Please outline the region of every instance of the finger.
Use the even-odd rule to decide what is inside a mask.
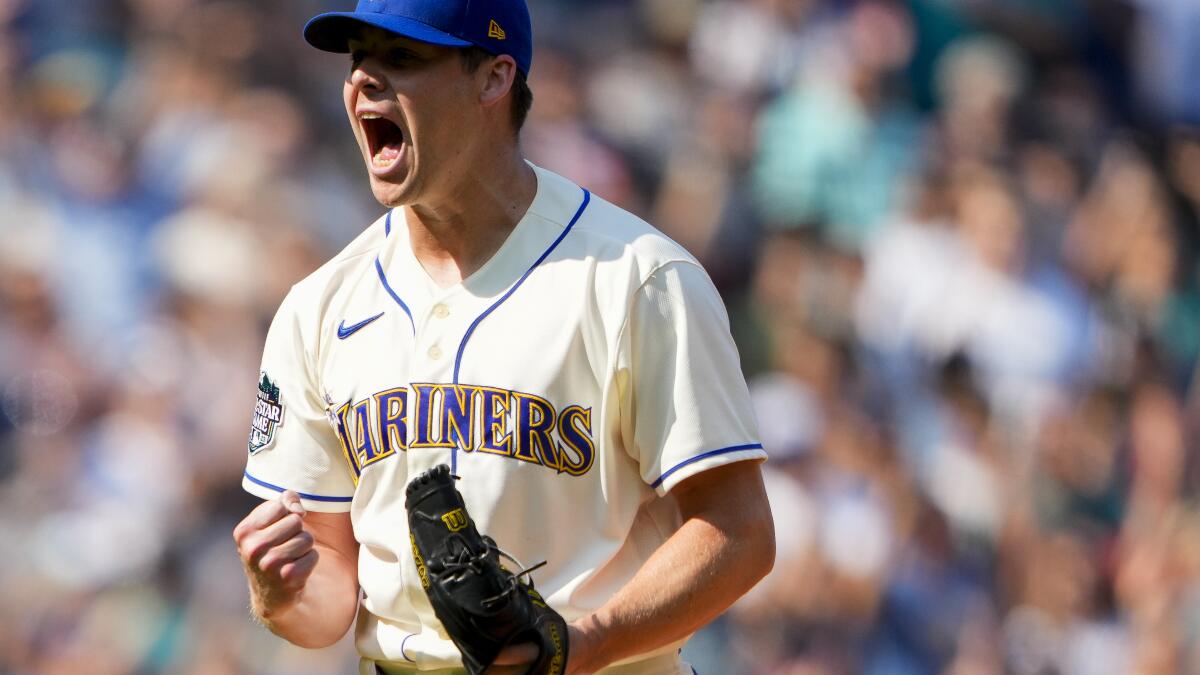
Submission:
[[[244,538],[239,547],[239,551],[245,561],[256,563],[270,549],[287,541],[303,531],[303,522],[300,516],[289,513],[265,528]]]
[[[531,663],[538,657],[540,650],[537,646],[531,643],[523,643],[515,645],[510,645],[501,650],[492,664],[497,666],[506,665],[521,665]]]
[[[297,587],[302,586],[304,582],[312,573],[319,559],[319,552],[313,549],[296,560],[285,564],[280,568],[279,577],[290,587]]]
[[[277,500],[269,500],[264,502],[250,512],[234,529],[234,538],[240,540],[251,533],[262,529],[277,521],[288,513],[287,509]]]
[[[291,490],[285,490],[280,496],[279,500],[289,512],[294,513],[301,516],[305,516],[306,511],[301,501],[299,494]]]
[[[257,562],[257,566],[260,570],[268,572],[285,564],[296,560],[306,554],[314,548],[314,538],[309,532],[301,531],[290,539],[269,549]]]

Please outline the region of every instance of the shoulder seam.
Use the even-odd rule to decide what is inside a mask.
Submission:
[[[707,277],[707,272],[699,262],[686,259],[674,259],[661,262],[653,267],[639,282],[637,287],[633,289],[627,297],[623,320],[616,336],[614,357],[609,370],[610,379],[616,375],[618,356],[620,352],[620,345],[628,326],[631,313],[634,306],[634,298],[658,272],[670,265],[678,263],[688,265],[697,268]]]
[[[669,236],[644,219],[607,202],[602,202],[610,207],[618,210],[629,218],[641,224],[645,229],[644,236],[656,238],[663,244],[673,249],[668,256],[656,264],[650,275],[664,264],[674,261],[687,262],[699,265],[693,255],[680,244]],[[638,250],[634,245],[634,239],[626,239],[604,230],[577,226],[576,233],[582,236],[594,237],[603,241],[620,245],[625,250]]]
[[[304,293],[306,289],[298,289],[299,286],[311,284],[323,291],[323,287],[329,285],[327,280],[321,284],[316,280],[321,270],[328,270],[319,276],[331,277],[341,266],[352,263],[361,258],[378,253],[379,246],[371,246],[365,250],[340,258],[331,259],[303,279],[293,284],[289,290],[289,297],[294,293]],[[311,352],[306,350],[306,358],[310,360],[309,367],[316,375],[323,345],[321,321],[315,321],[310,325],[314,331],[314,338]],[[298,321],[300,318],[300,312],[294,312]]]

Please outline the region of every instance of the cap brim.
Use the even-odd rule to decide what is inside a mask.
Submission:
[[[421,42],[452,47],[470,47],[472,43],[415,20],[388,14],[361,12],[329,12],[314,17],[305,25],[303,33],[305,40],[311,45],[324,51],[339,53],[349,53],[348,40],[358,32],[364,25],[374,27]]]

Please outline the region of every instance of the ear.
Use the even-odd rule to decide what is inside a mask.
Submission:
[[[512,87],[518,71],[515,61],[510,55],[499,55],[481,66],[480,70],[483,78],[480,94],[480,102],[485,107],[490,107],[504,98]]]

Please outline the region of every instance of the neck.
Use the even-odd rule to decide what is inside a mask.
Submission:
[[[501,246],[526,212],[535,195],[537,183],[534,172],[515,149],[503,157],[495,157],[476,163],[478,169],[458,177],[438,199],[405,207],[412,252],[436,284],[443,287],[459,283],[484,265]]]

